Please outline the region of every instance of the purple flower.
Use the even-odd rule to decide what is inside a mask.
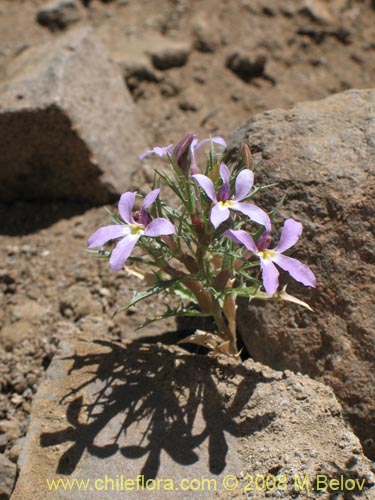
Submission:
[[[146,209],[153,203],[159,194],[160,189],[154,189],[145,198],[141,210],[136,212],[133,218],[133,208],[136,196],[136,192],[127,192],[121,195],[118,207],[120,215],[126,224],[116,225],[110,225],[99,228],[88,240],[88,248],[100,247],[109,241],[114,239],[121,238],[113,250],[109,262],[111,267],[114,271],[118,271],[122,268],[137,242],[142,236],[155,237],[163,235],[175,234],[175,229],[171,222],[164,218],[157,218],[153,220]]]
[[[316,279],[310,268],[296,259],[286,256],[281,253],[292,247],[298,240],[302,232],[302,224],[292,219],[287,219],[284,224],[279,242],[274,249],[268,249],[271,239],[269,232],[263,233],[256,244],[251,236],[243,230],[229,230],[224,233],[225,236],[229,236],[234,242],[243,244],[247,249],[259,257],[262,271],[262,278],[264,287],[268,295],[272,295],[277,291],[279,283],[279,272],[274,264],[275,263],[284,270],[288,272],[293,278],[306,286],[316,287]]]
[[[210,178],[202,174],[196,174],[192,176],[198,183],[208,196],[214,203],[211,210],[210,219],[215,228],[230,217],[230,209],[241,212],[246,215],[252,220],[264,226],[269,232],[271,228],[270,218],[264,211],[252,204],[242,201],[249,193],[253,185],[254,175],[252,171],[248,170],[243,170],[237,175],[235,183],[235,195],[230,199],[230,172],[227,166],[223,163],[220,164],[220,176],[223,182],[217,194],[216,193],[214,184]]]
[[[190,169],[192,174],[195,174],[199,172],[196,160],[196,155],[203,146],[209,142],[212,142],[220,145],[226,148],[226,143],[224,139],[218,136],[213,137],[209,139],[205,139],[199,142],[198,141],[195,134],[190,132],[175,145],[171,144],[165,147],[156,147],[143,153],[139,158],[142,160],[148,156],[155,154],[160,157],[164,157],[169,155],[173,157],[178,165],[185,170],[188,166],[188,157],[190,161]]]

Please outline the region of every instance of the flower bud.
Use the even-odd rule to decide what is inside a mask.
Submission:
[[[244,163],[246,168],[251,169],[253,168],[254,164],[253,158],[252,155],[250,148],[248,144],[244,143],[241,148],[241,152],[240,153],[241,159]]]
[[[184,138],[175,145],[172,151],[172,156],[180,168],[185,171],[189,168],[188,158],[189,154],[190,146],[193,140],[195,139],[196,135],[192,133],[188,133]]]

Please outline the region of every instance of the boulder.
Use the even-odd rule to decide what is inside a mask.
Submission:
[[[151,344],[129,343],[125,345],[86,338],[78,340],[68,336],[61,342],[59,353],[53,360],[33,402],[32,419],[20,457],[20,475],[11,500],[71,499],[103,498],[103,490],[109,498],[195,499],[199,490],[199,498],[247,498],[251,490],[257,499],[263,498],[267,489],[277,489],[277,499],[312,498],[306,487],[314,488],[320,476],[320,499],[332,498],[326,480],[356,481],[352,498],[364,498],[373,493],[375,478],[369,461],[363,456],[359,441],[343,422],[339,405],[331,389],[305,376],[279,372],[249,360],[242,364],[226,358],[221,359],[190,354],[180,348]],[[84,481],[77,496],[77,483],[73,480]]]
[[[135,114],[135,107],[122,79],[119,69],[111,60],[107,52],[89,28],[82,28],[68,33],[45,45],[34,47],[23,52],[12,61],[7,68],[7,78],[0,82],[0,134],[2,138],[2,153],[0,159],[0,200],[9,202],[18,199],[57,199],[101,204],[116,199],[121,193],[129,188],[130,176],[138,161],[138,155],[146,149]]]
[[[233,153],[246,141],[262,164],[256,175],[257,184],[277,184],[257,197],[259,205],[270,210],[285,196],[281,218],[292,217],[302,222],[304,231],[293,255],[309,265],[316,274],[318,282],[317,290],[303,288],[283,274],[283,283],[289,283],[289,292],[310,303],[316,313],[311,313],[296,306],[276,303],[243,303],[238,314],[240,332],[251,356],[256,360],[281,370],[286,368],[308,374],[330,384],[343,405],[345,414],[360,438],[368,455],[375,460],[375,322],[374,305],[375,283],[375,90],[350,90],[316,102],[301,103],[289,110],[275,109],[254,116],[234,133],[230,148]]]

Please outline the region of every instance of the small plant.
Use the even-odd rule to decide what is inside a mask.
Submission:
[[[195,134],[189,133],[178,144],[165,147],[157,147],[144,153],[140,159],[153,154],[169,160],[170,172],[156,170],[153,188],[144,199],[140,209],[134,210],[137,192],[126,192],[120,197],[117,214],[111,214],[113,224],[98,229],[88,240],[89,249],[98,248],[112,240],[118,240],[111,253],[100,248],[94,252],[109,259],[110,267],[115,271],[125,269],[147,279],[148,289],[135,293],[130,301],[118,310],[126,310],[147,297],[160,294],[172,294],[177,298],[175,306],[167,305],[164,314],[147,320],[145,324],[171,316],[209,316],[214,319],[217,329],[215,334],[199,330],[185,340],[234,356],[238,356],[236,330],[237,297],[266,300],[291,301],[311,309],[306,303],[288,294],[285,287],[279,291],[279,273],[277,266],[286,271],[296,280],[307,286],[316,287],[315,276],[306,264],[283,254],[297,242],[302,232],[302,224],[292,219],[285,220],[279,242],[270,249],[272,226],[280,206],[268,214],[253,203],[254,196],[270,186],[254,187],[253,159],[249,147],[243,144],[237,160],[230,163],[225,154],[226,143],[220,136],[198,142]],[[201,172],[197,159],[207,143],[210,148],[205,168]],[[163,200],[169,199],[160,193],[160,188],[170,190],[177,201],[174,208]],[[142,256],[131,256],[133,249],[136,245],[142,249]],[[139,269],[139,263],[151,270]]]

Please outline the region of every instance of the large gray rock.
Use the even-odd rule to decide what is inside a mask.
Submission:
[[[375,90],[352,90],[315,102],[301,103],[289,110],[277,109],[256,115],[236,131],[232,139],[231,149],[236,150],[242,142],[248,142],[263,164],[257,175],[258,183],[277,183],[276,187],[264,192],[258,199],[260,205],[271,210],[284,194],[286,196],[282,217],[294,217],[304,224],[304,233],[293,255],[312,267],[317,276],[318,286],[315,291],[290,283],[289,290],[310,303],[315,310],[314,314],[292,305],[244,303],[239,311],[239,328],[250,353],[255,359],[278,369],[287,368],[305,373],[329,383],[344,406],[345,414],[353,426],[369,456],[375,459],[375,312],[374,308],[375,276]]]
[[[138,156],[145,148],[135,114],[135,107],[128,92],[123,83],[118,67],[113,63],[102,45],[87,27],[69,33],[47,44],[26,50],[8,65],[6,80],[0,81],[0,131],[1,141],[0,170],[0,201],[9,201],[20,199],[64,199],[98,204],[112,200],[128,188],[131,173],[138,161]]]
[[[313,488],[318,474],[331,479],[342,477],[358,479],[363,495],[357,490],[352,498],[370,499],[374,491],[374,475],[369,461],[364,457],[358,440],[344,424],[338,404],[331,389],[305,376],[276,372],[250,360],[241,365],[229,360],[192,355],[178,348],[133,343],[126,346],[103,341],[91,342],[67,337],[62,343],[60,352],[53,360],[34,400],[31,423],[20,461],[21,471],[12,500],[80,499],[111,498],[193,499],[198,498],[248,498],[248,492],[253,490],[254,498],[264,498],[265,488],[259,475],[259,491],[245,488],[255,488],[250,479],[258,474],[269,478],[269,489],[276,480],[277,498],[294,499],[298,485],[295,478],[301,483],[306,480]],[[48,490],[47,480],[90,480],[87,490]],[[159,479],[161,486],[152,490],[137,489],[135,479],[146,480]],[[329,491],[325,491],[322,478],[321,500],[331,498]],[[311,493],[304,488],[298,499],[311,498]],[[192,479],[195,491],[181,491]],[[163,491],[163,486],[171,488],[172,480],[174,491]],[[206,487],[199,488],[202,480],[206,481]]]

